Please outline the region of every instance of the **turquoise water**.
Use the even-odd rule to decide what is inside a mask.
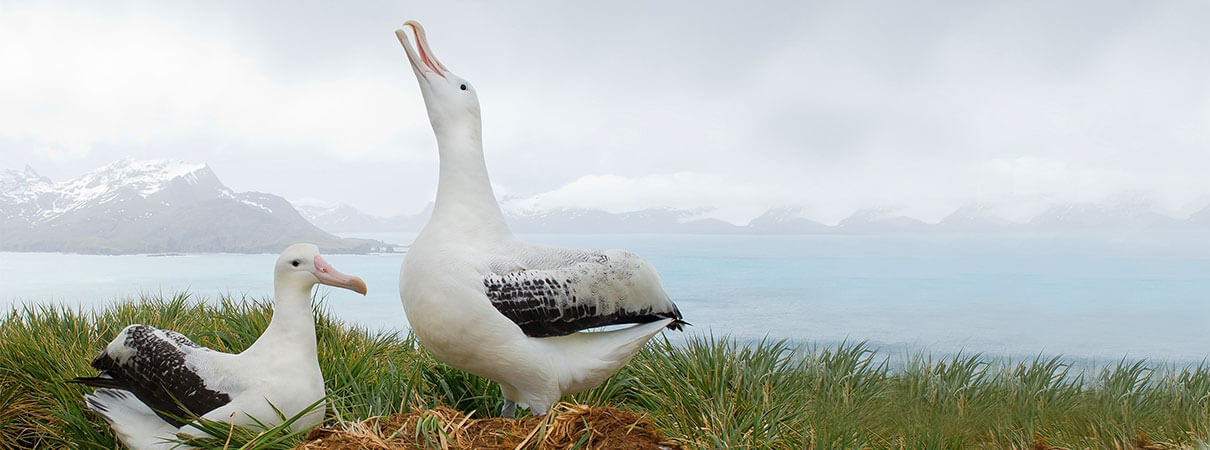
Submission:
[[[1202,233],[1159,237],[947,236],[768,236],[548,235],[523,236],[527,240],[565,246],[631,249],[648,258],[658,267],[667,289],[697,333],[732,334],[747,338],[773,337],[825,343],[843,340],[868,340],[887,351],[948,353],[960,350],[1018,357],[1044,353],[1091,359],[1149,358],[1163,361],[1196,362],[1210,356],[1210,237]],[[0,252],[0,305],[53,302],[87,306],[109,303],[140,292],[159,293],[187,290],[205,299],[227,294],[261,297],[270,295],[271,267],[277,255],[258,255],[102,256]],[[367,297],[321,286],[330,310],[344,319],[380,329],[406,329],[406,321],[397,295],[398,271],[404,255],[332,255],[326,258],[340,270],[363,277],[371,289]],[[406,245],[415,234],[360,234]]]

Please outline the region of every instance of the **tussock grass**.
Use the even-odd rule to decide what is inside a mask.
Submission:
[[[659,426],[669,438],[696,448],[1011,448],[1190,448],[1205,440],[1210,416],[1210,364],[1182,367],[1127,360],[1097,370],[1079,371],[1059,357],[1042,356],[1026,361],[1006,361],[980,354],[962,354],[939,358],[918,354],[899,369],[891,370],[885,357],[864,343],[798,347],[784,341],[741,342],[727,337],[697,336],[676,344],[658,337],[615,377],[596,389],[569,397],[569,402],[615,407],[636,413]],[[143,296],[89,313],[52,305],[23,306],[0,315],[0,448],[117,448],[114,438],[99,416],[87,411],[81,398],[87,388],[62,381],[94,372],[87,364],[125,324],[142,323],[180,331],[201,344],[223,351],[239,351],[249,346],[269,322],[269,308],[263,300],[224,297],[210,303],[182,294],[171,296]],[[328,384],[327,427],[372,435],[377,429],[367,423],[388,423],[395,414],[414,413],[413,429],[391,431],[438,449],[452,441],[447,415],[463,422],[497,416],[501,400],[495,384],[436,362],[411,335],[375,333],[336,321],[321,308],[317,318],[321,366]],[[305,437],[278,427],[265,430],[238,430],[231,443],[223,439],[192,442],[204,448],[292,448]],[[443,406],[471,416],[441,413]],[[393,436],[376,437],[387,443]]]

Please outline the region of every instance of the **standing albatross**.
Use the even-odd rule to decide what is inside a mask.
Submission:
[[[436,59],[418,22],[408,21],[416,44],[414,50],[405,31],[395,30],[416,76],[438,144],[440,170],[436,201],[431,218],[411,246],[401,269],[400,294],[409,323],[423,345],[441,360],[453,366],[498,382],[505,400],[501,415],[512,418],[518,404],[541,416],[563,395],[596,387],[628,362],[647,340],[666,327],[679,331],[685,323],[675,304],[668,297],[654,268],[644,259],[628,251],[567,249],[519,242],[509,230],[492,191],[482,150],[480,109],[476,93],[470,83],[449,71]],[[623,329],[589,332],[581,330],[619,324],[637,324]]]
[[[73,381],[98,388],[85,397],[88,407],[103,416],[123,443],[132,450],[177,448],[169,441],[179,433],[202,437],[206,434],[181,420],[193,416],[240,425],[253,425],[256,421],[272,426],[282,422],[274,408],[290,418],[324,397],[324,383],[318,362],[311,289],[317,283],[349,289],[364,295],[367,287],[360,278],[340,273],[321,257],[315,244],[295,244],[286,249],[275,262],[273,316],[266,330],[248,349],[238,354],[228,354],[200,346],[179,333],[138,324],[130,325],[121,331],[90,364],[101,372],[97,377],[76,377]],[[318,424],[325,416],[321,407],[292,424],[291,429],[302,430]]]

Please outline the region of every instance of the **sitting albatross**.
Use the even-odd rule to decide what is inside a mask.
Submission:
[[[273,316],[266,330],[248,349],[238,354],[223,353],[200,346],[179,333],[138,324],[130,325],[121,331],[90,364],[101,372],[97,377],[77,377],[73,381],[97,388],[93,394],[85,396],[88,407],[103,416],[123,443],[132,450],[176,448],[170,441],[179,433],[202,437],[206,434],[179,419],[195,415],[207,419],[244,425],[254,424],[256,419],[269,426],[281,423],[275,407],[288,419],[324,397],[324,381],[318,362],[311,289],[317,283],[349,289],[364,295],[367,288],[361,279],[338,272],[320,256],[315,244],[295,244],[285,250],[275,263]],[[295,422],[290,428],[301,430],[317,425],[325,416],[321,408]]]
[[[523,243],[514,237],[507,226],[490,185],[482,149],[480,110],[475,90],[466,80],[454,75],[436,59],[418,22],[408,21],[416,44],[414,50],[405,31],[396,30],[418,82],[438,144],[440,170],[436,201],[431,218],[411,246],[401,269],[400,294],[409,323],[423,345],[441,360],[457,368],[499,382],[505,400],[501,415],[512,418],[518,404],[541,416],[563,395],[596,387],[628,362],[647,340],[666,327],[680,331],[684,323],[680,312],[664,291],[657,272],[646,260],[628,251],[569,249]],[[588,332],[581,330],[617,324],[638,324],[622,329]]]

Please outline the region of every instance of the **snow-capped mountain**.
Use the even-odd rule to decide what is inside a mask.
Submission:
[[[1054,206],[1031,220],[1029,224],[1032,228],[1060,231],[1096,230],[1108,227],[1131,230],[1164,229],[1180,225],[1181,221],[1158,212],[1153,204],[1144,200],[1131,199],[1129,200],[1103,204],[1081,203]]]
[[[951,232],[967,233],[974,232],[999,232],[1009,230],[1020,226],[997,214],[995,209],[982,205],[968,205],[960,208],[940,220],[936,227],[944,231]]]
[[[656,208],[630,212],[612,213],[600,210],[577,208],[532,211],[505,211],[506,220],[514,231],[521,233],[673,233],[700,234],[727,234],[739,232],[739,227],[716,219],[701,217],[703,211],[665,208]]]
[[[752,232],[763,234],[810,234],[827,233],[831,231],[830,227],[805,217],[803,207],[782,207],[768,210],[763,214],[751,220],[747,227]]]
[[[870,208],[860,210],[840,222],[837,227],[844,232],[863,234],[870,233],[883,233],[887,232],[902,233],[927,231],[929,225],[917,219],[898,214],[897,210],[893,208]]]
[[[227,188],[206,164],[161,160],[147,161],[123,159],[75,178],[57,183],[39,175],[32,169],[0,171],[0,249],[20,251],[51,251],[93,253],[217,252],[276,252],[294,242],[313,242],[329,251],[365,252],[377,245],[371,241],[341,239],[317,228],[308,222],[285,200],[274,195],[254,192],[238,193]]]
[[[324,230],[337,233],[350,232],[382,232],[419,231],[427,221],[432,211],[432,202],[418,214],[381,217],[364,213],[349,205],[341,203],[335,206],[324,206],[295,204],[296,208],[307,220]]]
[[[34,215],[39,209],[38,199],[44,194],[53,190],[53,184],[50,179],[40,176],[31,167],[26,166],[24,170],[19,171],[10,169],[0,171],[0,217],[25,217]]]
[[[887,207],[860,209],[835,225],[826,225],[808,218],[803,207],[773,208],[742,226],[707,217],[708,211],[662,208],[615,213],[595,209],[571,208],[544,210],[505,208],[503,213],[515,233],[657,233],[680,234],[887,234],[950,233],[966,234],[1144,232],[1170,230],[1210,230],[1210,205],[1193,214],[1187,219],[1179,219],[1159,213],[1152,202],[1135,199],[1119,199],[1095,204],[1067,204],[1051,206],[1024,223],[1005,218],[1003,206],[970,205],[959,208],[936,223],[928,223],[902,214],[899,209]],[[333,232],[414,232],[422,228],[431,212],[432,204],[418,214],[383,218],[366,214],[344,204],[333,207],[298,206],[305,216],[320,227]]]
[[[1190,226],[1198,226],[1206,228],[1210,228],[1210,204],[1196,212],[1192,213],[1188,220]]]

